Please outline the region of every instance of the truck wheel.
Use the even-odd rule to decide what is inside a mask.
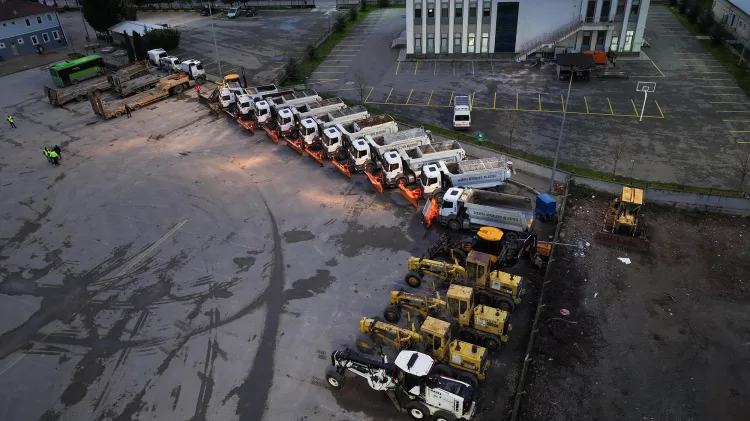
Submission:
[[[493,297],[491,293],[484,291],[479,291],[475,293],[475,297],[476,303],[478,305],[492,306],[493,304]]]
[[[477,334],[473,331],[467,328],[460,329],[460,330],[458,334],[458,338],[459,340],[473,344],[477,344]]]
[[[432,421],[456,421],[456,416],[444,410],[437,410],[433,416]]]
[[[337,161],[342,161],[347,159],[347,155],[346,151],[342,149],[336,152],[336,156],[335,157]]]
[[[460,371],[456,378],[456,380],[469,384],[472,388],[476,389],[479,387],[479,383],[478,379],[474,374],[466,372]]]
[[[455,378],[456,376],[454,370],[450,367],[444,364],[437,364],[431,371],[432,374],[440,375],[441,376],[451,378]]]
[[[461,223],[457,220],[453,219],[448,222],[448,228],[453,231],[457,231],[460,230],[461,226]]]
[[[326,372],[326,381],[330,387],[336,390],[341,390],[344,386],[346,382],[346,377],[338,373],[335,369],[329,368]]]
[[[511,314],[514,310],[515,304],[511,298],[507,297],[496,297],[493,304],[494,307],[505,311]]]
[[[133,105],[132,109],[133,111],[137,110],[141,108],[141,105],[140,104],[137,104]]]
[[[371,354],[375,351],[375,346],[373,342],[368,338],[361,338],[356,340],[355,344],[359,352],[366,354]]]
[[[196,77],[195,81],[196,85],[202,86],[205,82],[205,78],[201,76],[197,77]]]
[[[464,266],[467,257],[465,252],[463,250],[457,249],[453,249],[451,250],[453,259],[457,260],[459,265]]]
[[[422,403],[417,401],[411,401],[405,405],[406,411],[410,418],[414,420],[426,420],[430,418],[430,413],[428,407]]]
[[[481,341],[481,345],[489,351],[491,352],[495,352],[500,350],[502,342],[496,335],[488,334],[483,337]]]
[[[369,162],[365,165],[365,171],[368,172],[373,173],[376,169],[375,163]]]
[[[401,312],[399,308],[392,306],[388,306],[384,311],[384,318],[390,323],[398,323],[401,317]]]
[[[510,242],[516,241],[519,237],[518,233],[511,231],[503,231],[503,236],[502,240]]]
[[[410,286],[414,288],[419,288],[422,282],[422,276],[415,272],[411,271],[410,270],[405,277],[405,282]]]
[[[177,95],[183,92],[184,88],[182,85],[177,85],[172,88],[173,94]]]
[[[76,101],[84,101],[86,98],[86,96],[82,94],[76,97]]]
[[[117,111],[116,113],[115,111],[114,117],[116,118],[121,116],[122,114],[122,112],[121,111]]]

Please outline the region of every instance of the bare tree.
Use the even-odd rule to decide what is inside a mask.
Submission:
[[[621,136],[617,138],[616,143],[612,152],[613,165],[613,169],[612,174],[616,176],[616,171],[619,160],[621,159],[624,153],[626,142],[624,137]]]
[[[737,158],[737,169],[739,177],[739,187],[741,191],[744,187],[745,182],[750,172],[750,153],[746,153],[741,155]]]
[[[366,94],[368,90],[366,76],[361,69],[355,73],[354,78],[355,88],[360,96],[360,102],[364,105]]]
[[[514,135],[520,127],[521,121],[521,117],[519,112],[511,112],[506,115],[505,121],[506,129],[508,133],[509,139],[509,147],[512,148],[513,146]]]

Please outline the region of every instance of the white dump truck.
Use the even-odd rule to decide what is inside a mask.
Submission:
[[[468,95],[457,95],[454,97],[453,130],[468,130],[471,126],[471,110],[472,106],[470,98]]]
[[[426,217],[430,212],[427,208],[436,204],[438,208],[437,217],[439,223],[455,231],[462,229],[477,229],[483,226],[491,226],[504,230],[504,238],[513,239],[518,238],[518,234],[530,232],[534,217],[534,201],[526,197],[469,188],[460,188],[454,187],[448,189],[439,203],[428,201],[423,213]]]
[[[252,87],[245,88],[246,93],[256,98],[262,98],[262,95],[267,94],[279,92],[278,87],[274,84],[267,85],[263,85]]]
[[[503,186],[512,175],[512,162],[507,161],[505,156],[463,161],[454,163],[442,161],[424,166],[419,181],[419,187],[424,197],[428,198],[445,191],[452,187],[457,187],[483,189],[490,189]]]
[[[240,116],[249,116],[254,110],[254,104],[250,95],[244,94],[236,95],[235,100],[235,106]]]
[[[179,64],[179,68],[178,70],[182,73],[187,75],[190,80],[194,80],[197,85],[202,85],[206,80],[206,72],[201,62],[197,60],[192,59],[183,61]]]
[[[304,91],[288,93],[277,97],[267,97],[266,100],[268,100],[272,108],[273,109],[278,110],[284,108],[289,108],[315,102],[321,101],[323,99],[313,90],[304,90]]]
[[[235,93],[231,89],[227,88],[220,88],[219,99],[219,103],[221,108],[229,108],[235,104],[236,98]]]
[[[329,98],[314,102],[303,104],[298,106],[292,107],[292,111],[298,124],[304,119],[308,117],[320,117],[325,115],[330,112],[346,108],[347,107],[341,98]]]
[[[416,182],[422,173],[422,168],[426,165],[442,162],[458,163],[465,158],[465,152],[459,143],[453,139],[448,141],[436,142],[422,145],[411,148],[399,150],[397,159],[385,159],[387,165],[384,165],[384,184],[389,187],[395,187],[401,184],[410,184]],[[385,158],[391,158],[390,155]]]
[[[362,120],[355,121],[350,124],[336,124],[336,128],[342,135],[348,144],[357,139],[368,135],[372,137],[377,137],[398,132],[398,126],[394,119],[388,115],[375,115]]]
[[[181,71],[180,65],[180,61],[178,57],[174,56],[166,56],[159,59],[158,68],[168,71]]]
[[[361,105],[358,105],[353,107],[332,111],[322,116],[316,118],[320,127],[325,128],[340,124],[344,125],[356,121],[365,119],[369,117],[369,113],[365,107]]]
[[[375,137],[368,135],[364,136],[364,139],[356,139],[351,144],[349,148],[349,158],[355,171],[360,172],[367,170],[371,172],[381,166],[384,161],[384,153],[391,151],[397,151],[429,144],[433,141],[430,131],[419,128],[414,128],[406,130]]]
[[[161,58],[167,57],[167,52],[161,48],[156,49],[147,50],[147,58],[150,64],[155,66],[159,66]]]

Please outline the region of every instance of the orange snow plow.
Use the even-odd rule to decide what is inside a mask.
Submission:
[[[433,198],[426,202],[422,212],[424,221],[427,229],[429,229],[432,225],[438,218],[439,214],[439,205],[436,199]]]
[[[248,121],[241,119],[243,118],[239,118],[238,117],[237,122],[246,129],[250,131],[254,134],[255,133],[254,128],[254,122],[252,121]]]
[[[339,163],[335,158],[332,161],[333,164],[341,173],[350,178],[351,176],[351,172],[352,166],[351,164],[347,162],[343,163]]]
[[[383,178],[381,174],[377,176],[368,171],[365,171],[366,176],[367,176],[371,183],[379,193],[383,193]]]
[[[318,162],[321,167],[325,166],[324,165],[324,152],[322,149],[318,151],[313,151],[307,148],[307,152],[309,156],[317,162]]]
[[[298,137],[297,139],[291,139],[287,138],[285,139],[287,144],[290,148],[294,150],[298,153],[303,156],[307,153],[304,147],[302,139]]]
[[[419,202],[423,197],[422,191],[419,187],[412,190],[408,189],[403,183],[399,183],[398,187],[401,191],[402,194],[406,199],[410,203],[416,208]]]
[[[279,142],[279,136],[276,130],[272,130],[267,126],[263,126],[264,129],[269,136],[274,142],[278,144]]]

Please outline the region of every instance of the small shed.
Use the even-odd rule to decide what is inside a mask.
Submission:
[[[124,33],[132,38],[133,34],[137,33],[142,36],[148,31],[158,29],[163,29],[168,26],[147,23],[138,21],[123,21],[109,28],[109,30],[112,35],[114,41],[121,43],[125,41]]]

